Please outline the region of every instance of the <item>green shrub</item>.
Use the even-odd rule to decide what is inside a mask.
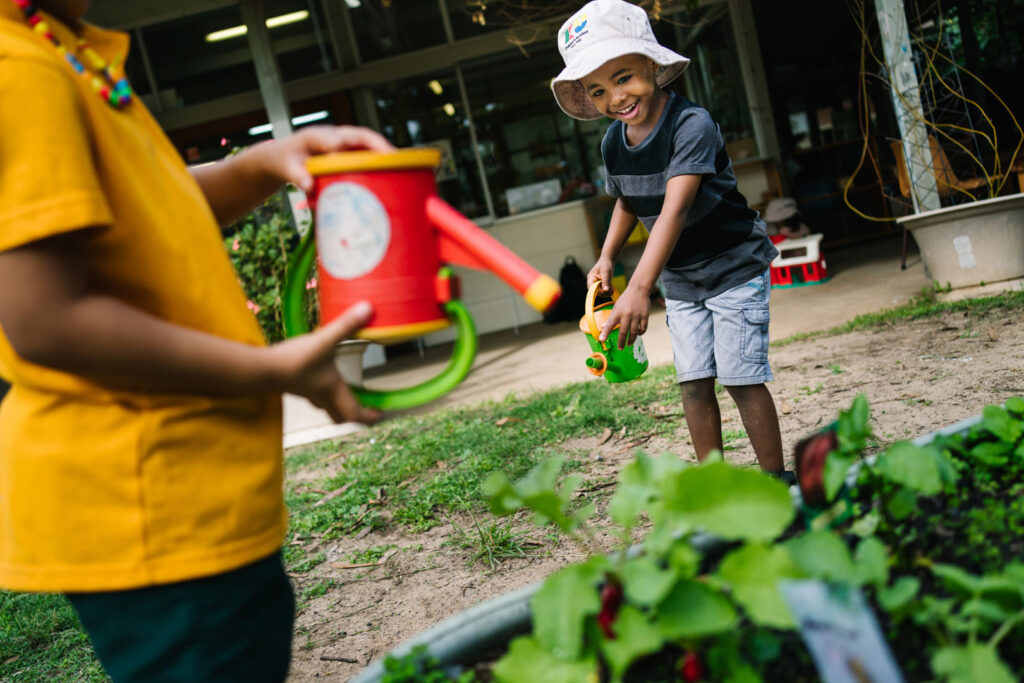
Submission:
[[[225,238],[225,246],[248,300],[247,304],[256,316],[268,342],[277,342],[284,338],[282,302],[289,258],[298,245],[299,235],[291,210],[287,193],[283,190],[272,196],[259,208],[230,227]],[[315,292],[315,272],[306,284],[308,295],[305,299],[305,311],[310,330],[317,325],[318,307]]]

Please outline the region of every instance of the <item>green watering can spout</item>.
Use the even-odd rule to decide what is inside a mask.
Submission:
[[[469,373],[477,350],[477,339],[472,319],[466,307],[460,302],[454,299],[443,304],[445,313],[455,326],[457,335],[451,357],[448,364],[440,374],[420,384],[402,389],[384,391],[349,385],[352,391],[363,406],[383,411],[402,410],[425,404],[437,399],[454,389]],[[291,337],[310,332],[304,313],[305,284],[316,261],[314,229],[310,228],[303,237],[288,263],[283,300],[283,319],[285,335]]]

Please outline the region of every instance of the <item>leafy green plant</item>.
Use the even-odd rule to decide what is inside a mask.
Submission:
[[[477,679],[472,671],[465,671],[456,678],[452,678],[441,668],[438,659],[429,654],[426,645],[417,645],[407,654],[401,657],[387,656],[384,661],[384,672],[381,678],[381,683],[448,683],[452,681],[456,683],[472,683]]]
[[[926,447],[901,442],[870,458],[863,457],[872,437],[867,399],[860,395],[830,428],[802,443],[821,457],[802,458],[801,488],[815,488],[821,504],[793,506],[785,486],[755,471],[734,469],[715,457],[696,467],[668,454],[653,458],[643,453],[623,468],[607,510],[621,547],[609,556],[597,551],[590,519],[593,509],[573,495],[579,476],[559,477],[564,459],[556,456],[539,464],[517,483],[496,472],[484,483],[494,512],[502,515],[529,508],[538,523],[551,524],[592,555],[550,576],[532,599],[533,633],[515,639],[493,669],[496,680],[508,683],[539,680],[578,681],[720,680],[725,681],[796,680],[812,675],[808,656],[795,637],[796,622],[779,588],[780,581],[810,579],[863,590],[879,611],[879,619],[893,643],[911,643],[902,661],[916,677],[956,683],[1014,680],[1011,673],[1024,659],[1017,635],[1024,620],[1024,566],[1003,556],[976,571],[948,563],[927,532],[943,530],[939,512],[962,491],[994,491],[1006,481],[1020,482],[1024,468],[1024,400],[985,408],[981,425],[965,436],[941,438]],[[1003,508],[1001,534],[1024,527],[1024,507],[1004,506],[999,498],[981,498],[982,507]],[[993,467],[992,475],[966,481],[960,453],[979,470]],[[641,544],[629,545],[641,523],[650,525]],[[976,543],[986,544],[985,535],[973,532]]]
[[[282,302],[288,262],[292,251],[298,244],[299,234],[292,216],[287,193],[282,190],[269,198],[261,207],[229,228],[225,240],[225,246],[248,300],[247,305],[255,315],[268,341],[273,342],[280,341],[284,336]],[[308,294],[305,300],[307,320],[311,328],[316,326],[318,311],[314,278],[305,284]]]
[[[563,459],[557,456],[539,464],[517,484],[497,472],[484,483],[494,512],[507,515],[523,507],[532,510],[538,522],[554,524],[563,534],[594,553],[585,562],[569,566],[550,577],[532,600],[534,633],[512,641],[508,654],[493,669],[498,681],[587,681],[602,666],[616,682],[646,656],[669,649],[679,654],[679,670],[707,670],[714,681],[753,674],[752,657],[734,641],[733,631],[743,620],[767,628],[793,628],[792,620],[774,583],[779,578],[801,575],[783,550],[768,545],[791,523],[795,514],[785,485],[758,472],[733,468],[717,458],[700,466],[688,466],[671,454],[651,458],[641,452],[623,470],[608,509],[623,547],[611,557],[595,552],[594,531],[588,524],[593,506],[573,507],[573,493],[580,479],[573,474],[559,487],[558,478]],[[693,543],[705,531],[736,544],[712,574],[701,574],[701,555]],[[626,552],[633,531],[645,516],[654,528],[634,551]],[[737,646],[736,657],[710,657],[706,654],[731,644]]]

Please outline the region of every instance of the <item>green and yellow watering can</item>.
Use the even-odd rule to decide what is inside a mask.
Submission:
[[[618,383],[638,379],[648,367],[649,363],[641,338],[637,338],[633,344],[628,344],[622,349],[618,349],[619,326],[614,327],[604,342],[599,340],[602,327],[609,317],[619,294],[613,288],[610,301],[595,307],[595,299],[601,284],[600,280],[593,282],[587,293],[585,315],[581,318],[579,326],[586,336],[592,352],[585,361],[590,374],[602,377],[609,382]]]

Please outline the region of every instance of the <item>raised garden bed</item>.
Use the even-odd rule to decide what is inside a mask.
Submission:
[[[797,454],[802,496],[764,475],[715,462],[688,468],[672,455],[653,458],[642,455],[624,468],[608,510],[626,542],[639,522],[653,524],[640,545],[610,557],[598,553],[549,577],[545,582],[479,605],[443,623],[395,650],[386,665],[377,662],[353,681],[455,680],[544,681],[813,681],[817,680],[1014,681],[1024,672],[1024,455],[1024,399],[1011,399],[1004,407],[988,406],[980,416],[911,442],[899,443],[868,459],[862,457],[872,440],[866,401],[860,397],[833,427],[800,443]],[[587,545],[589,509],[574,509],[570,502],[578,480],[557,485],[561,462],[557,459],[542,464],[516,485],[498,474],[489,483],[494,510],[502,514],[526,507],[578,542]],[[440,668],[426,674],[431,655]]]

